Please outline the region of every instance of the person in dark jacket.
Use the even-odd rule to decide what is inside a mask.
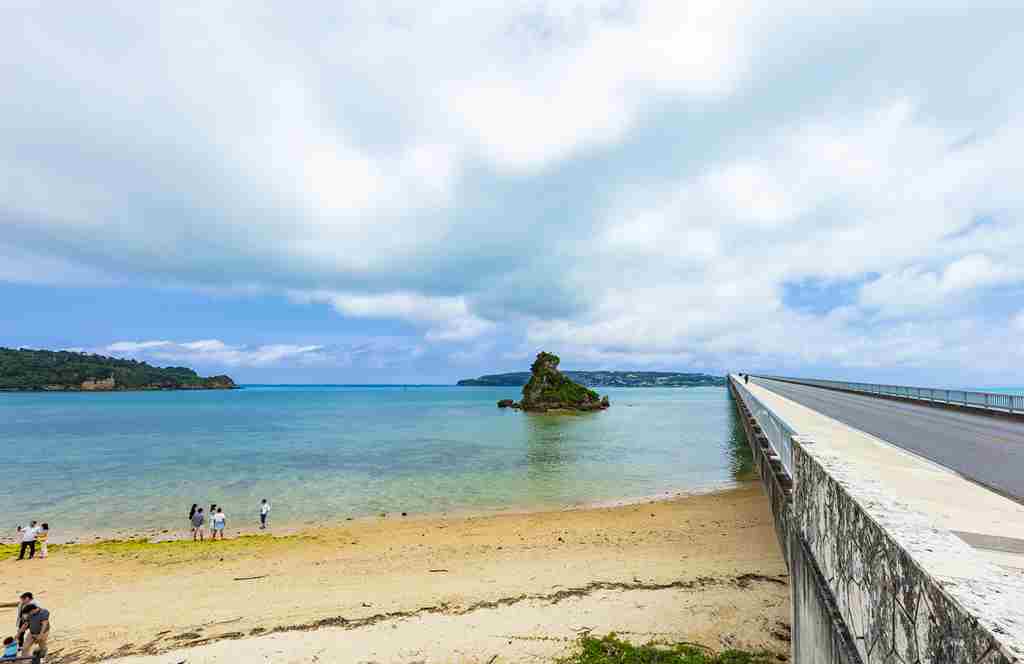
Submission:
[[[46,653],[46,646],[50,630],[50,615],[48,610],[44,609],[33,603],[28,603],[23,610],[24,619],[19,632],[19,637],[24,634],[24,644],[22,648],[22,657],[33,657],[32,648],[38,645],[37,657],[41,659]]]
[[[21,629],[24,617],[24,608],[33,603],[34,597],[32,592],[25,592],[21,594],[17,607],[16,632],[14,633],[18,634],[18,645],[20,650],[23,644],[24,635],[21,631]]]

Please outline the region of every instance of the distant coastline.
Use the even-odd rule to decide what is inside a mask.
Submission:
[[[185,367],[155,367],[146,363],[80,352],[0,348],[0,392],[99,392],[235,389],[239,387],[229,375],[201,377],[192,369]]]
[[[561,372],[574,381],[588,387],[671,387],[726,386],[725,377],[699,373],[664,372],[648,371],[566,371]],[[522,387],[530,378],[530,372],[511,372],[499,374],[486,375],[475,378],[459,380],[457,386]]]

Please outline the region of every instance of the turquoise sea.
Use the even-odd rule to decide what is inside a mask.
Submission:
[[[605,412],[576,415],[533,415],[495,407],[497,399],[517,397],[519,388],[313,386],[251,386],[235,391],[110,393],[106,394],[0,393],[0,451],[7,460],[7,476],[0,484],[0,510],[13,538],[15,525],[33,519],[50,522],[54,539],[183,528],[190,504],[221,503],[234,525],[255,523],[260,498],[271,499],[274,524],[297,524],[387,512],[436,513],[571,506],[728,486],[750,469],[748,452],[726,388],[627,388],[607,390],[613,405]]]

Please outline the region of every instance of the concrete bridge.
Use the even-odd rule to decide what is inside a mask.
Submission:
[[[823,663],[864,664],[887,663],[1000,664],[1024,661],[1024,397],[968,392],[771,377],[731,375],[730,388],[746,428],[756,464],[770,499],[779,541],[790,570],[793,613],[793,661],[798,664]]]

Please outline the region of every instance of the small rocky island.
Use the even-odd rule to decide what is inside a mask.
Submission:
[[[508,399],[499,401],[498,406],[502,408],[510,407],[532,412],[567,411],[594,411],[607,409],[610,404],[607,396],[599,396],[598,393],[574,382],[558,371],[559,357],[553,354],[540,352],[531,366],[530,379],[523,388],[523,398],[518,402]]]
[[[95,391],[236,389],[236,383],[227,374],[201,378],[193,369],[185,367],[155,367],[143,362],[69,351],[0,348],[0,391]]]

